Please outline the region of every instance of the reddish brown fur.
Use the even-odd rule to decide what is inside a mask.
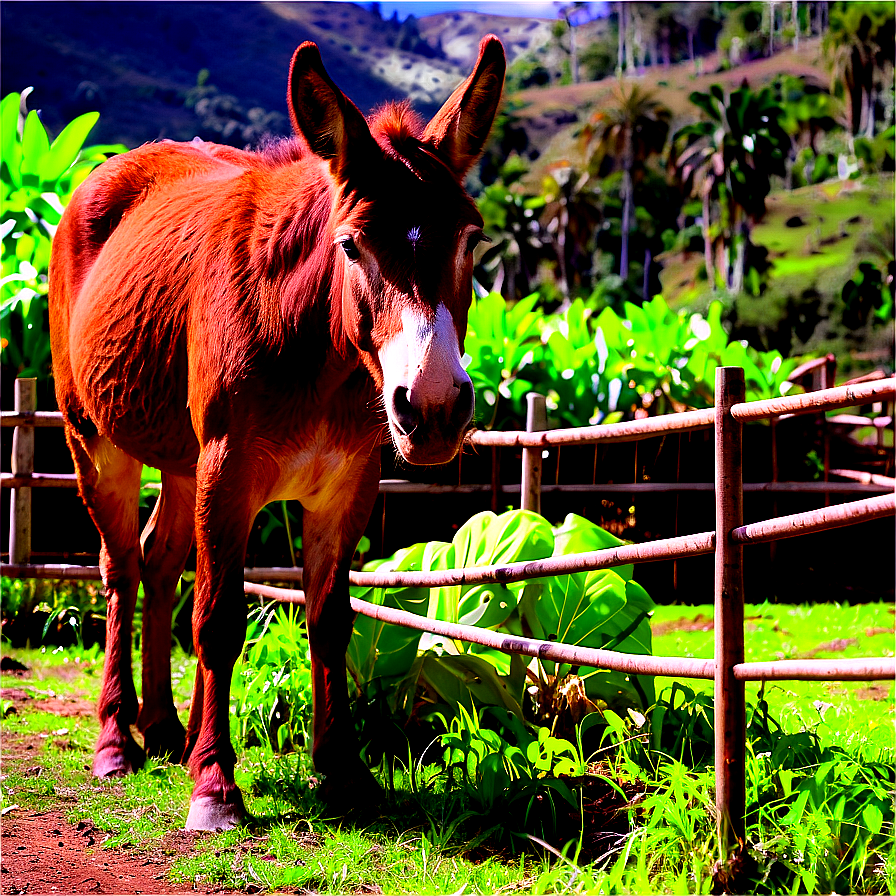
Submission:
[[[210,828],[234,824],[242,815],[227,721],[230,674],[244,638],[242,577],[246,540],[256,512],[271,499],[296,498],[304,503],[305,587],[315,695],[314,756],[332,792],[356,801],[372,783],[357,754],[347,708],[344,654],[351,628],[347,589],[347,566],[378,491],[379,449],[388,425],[399,449],[412,463],[442,461],[456,451],[471,410],[472,392],[460,381],[441,307],[448,308],[461,346],[470,296],[471,256],[464,242],[482,219],[459,185],[487,132],[500,95],[504,53],[494,38],[483,42],[477,69],[427,127],[404,104],[381,109],[369,125],[329,80],[313,45],[299,47],[291,67],[290,110],[299,137],[254,153],[204,143],[148,145],[105,163],[76,193],[56,233],[50,279],[51,332],[57,393],[83,496],[104,540],[101,563],[109,601],[107,658],[99,712],[102,728],[93,769],[97,775],[123,774],[141,764],[143,752],[129,732],[136,720],[148,752],[188,756],[196,782],[188,827]],[[168,654],[173,591],[194,540],[198,550],[193,635],[200,662],[188,728],[185,734],[172,705]],[[141,461],[163,470],[162,496],[141,540],[137,536],[137,499]],[[144,583],[143,704],[139,711],[130,668],[130,627],[139,580]],[[383,361],[420,353],[418,376],[385,397]],[[431,383],[419,372],[439,362]],[[391,383],[405,374],[390,367]]]

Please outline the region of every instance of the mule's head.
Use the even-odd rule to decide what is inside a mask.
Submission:
[[[426,126],[404,105],[388,107],[367,121],[326,75],[316,46],[307,42],[297,50],[291,67],[289,105],[294,128],[316,154],[328,162],[334,201],[328,232],[335,251],[334,272],[341,291],[335,312],[344,339],[353,344],[381,389],[390,433],[399,453],[411,464],[445,463],[455,455],[472,420],[474,401],[472,382],[460,363],[472,292],[473,249],[483,237],[481,216],[462,186],[465,176],[483,149],[500,100],[506,66],[501,42],[491,35],[482,40],[475,69]]]

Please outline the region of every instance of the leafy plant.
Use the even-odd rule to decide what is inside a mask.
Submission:
[[[126,146],[116,145],[83,147],[85,140],[98,119],[99,113],[87,113],[70,122],[52,142],[36,111],[25,112],[25,102],[30,90],[5,96],[0,104],[0,204],[3,210],[0,230],[3,240],[2,269],[0,273],[0,317],[4,331],[0,359],[11,366],[21,375],[45,378],[49,375],[50,351],[46,310],[47,277],[51,241],[64,209],[74,191],[96,166],[113,154],[126,151]]]
[[[721,365],[743,366],[748,400],[782,396],[792,387],[787,378],[804,357],[785,359],[777,351],[761,352],[741,342],[730,340],[722,321],[723,303],[712,301],[704,315],[672,310],[661,295],[640,305],[624,301],[622,315],[607,306],[598,314],[581,299],[573,300],[564,311],[540,316],[535,295],[511,305],[495,292],[477,300],[471,310],[467,346],[471,356],[468,368],[480,403],[487,406],[478,423],[485,428],[507,424],[522,426],[525,419],[525,395],[532,390],[544,393],[552,422],[562,426],[580,426],[614,422],[645,411],[651,415],[713,406],[715,368]]]
[[[499,414],[499,404],[502,398],[516,408],[525,404],[525,394],[533,388],[531,365],[540,342],[540,313],[537,309],[538,295],[532,295],[520,300],[511,306],[495,291],[474,300],[469,312],[465,349],[470,358],[469,371],[477,398],[477,421],[482,428],[494,428],[504,420]]]
[[[278,752],[286,752],[296,750],[310,743],[312,697],[311,691],[310,650],[300,613],[291,607],[286,608],[276,605],[254,609],[249,616],[246,641],[241,659],[234,667],[231,689],[231,732],[236,741],[250,745],[260,744]]]
[[[607,706],[648,706],[653,700],[651,679],[525,658],[438,636],[426,635],[358,616],[348,651],[348,665],[359,696],[373,689],[385,694],[389,710],[406,718],[455,718],[463,711],[471,717],[477,707],[496,707],[518,719],[526,718],[566,732],[588,711]],[[512,634],[633,653],[651,652],[649,617],[654,605],[643,589],[631,580],[632,566],[508,584],[461,585],[430,589],[352,587],[354,597],[447,621],[483,627]],[[480,513],[461,526],[451,544],[432,542],[401,550],[389,559],[366,564],[365,570],[396,571],[432,571],[534,560],[623,544],[618,539],[581,517],[569,515],[563,525],[553,530],[542,517],[527,511],[510,511],[504,514]]]

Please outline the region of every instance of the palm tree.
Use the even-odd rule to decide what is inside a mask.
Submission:
[[[599,174],[607,161],[612,159],[612,169],[622,170],[622,239],[620,255],[620,277],[627,280],[629,269],[629,234],[634,221],[635,201],[635,185],[643,179],[649,157],[662,153],[668,132],[671,112],[657,100],[651,91],[644,91],[636,84],[627,86],[621,80],[614,92],[614,98],[608,107],[595,113],[583,129],[582,136],[590,173]]]
[[[585,21],[590,20],[590,13],[588,9],[588,4],[579,0],[560,5],[558,11],[566,22],[569,38],[569,45],[571,76],[573,83],[579,83],[579,67],[576,34],[576,28]]]
[[[493,278],[493,289],[511,299],[529,295],[541,252],[540,228],[536,213],[544,204],[544,197],[530,195],[523,189],[521,181],[529,166],[514,153],[502,166],[499,178],[493,183],[485,187],[477,202],[491,243],[479,259],[478,266]]]
[[[828,28],[823,40],[823,49],[832,73],[832,90],[841,87],[845,90],[850,110],[850,130],[853,135],[874,136],[874,108],[878,92],[884,84],[891,84],[894,61],[894,8],[892,3],[871,2],[839,3],[831,9]]]
[[[786,161],[787,173],[784,188],[791,189],[793,165],[801,149],[806,148],[810,149],[814,157],[818,157],[817,138],[820,133],[834,129],[840,122],[842,104],[823,89],[807,84],[805,77],[783,74],[777,78],[774,85],[783,114],[779,123],[791,138],[792,148]]]
[[[542,229],[554,246],[558,261],[560,291],[567,302],[570,298],[570,291],[575,281],[581,281],[585,268],[590,266],[594,235],[602,219],[602,193],[589,172],[582,173],[573,168],[568,162],[564,161],[551,166],[542,183],[542,192],[545,202],[541,217]]]
[[[713,245],[718,243],[723,253],[724,284],[736,293],[742,289],[745,270],[746,251],[750,243],[751,222],[759,220],[765,213],[765,200],[771,188],[770,174],[785,175],[785,158],[791,141],[780,123],[784,113],[768,87],[755,94],[746,84],[726,96],[720,85],[711,85],[709,93],[693,92],[689,99],[705,113],[703,120],[678,130],[673,140],[673,160],[680,182],[689,193],[702,198],[705,257],[708,279],[715,285],[718,265],[714,263]]]

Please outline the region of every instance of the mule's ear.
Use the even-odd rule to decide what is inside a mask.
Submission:
[[[357,159],[376,146],[363,115],[332,81],[324,68],[318,48],[313,42],[304,42],[295,51],[290,65],[287,100],[290,118],[294,131],[304,139],[315,154],[329,161],[335,175],[346,179],[351,158]]]
[[[502,94],[506,65],[503,46],[497,37],[488,34],[480,43],[478,59],[472,73],[452,94],[424,131],[423,140],[431,144],[448,163],[460,180],[464,177],[484,149]]]

